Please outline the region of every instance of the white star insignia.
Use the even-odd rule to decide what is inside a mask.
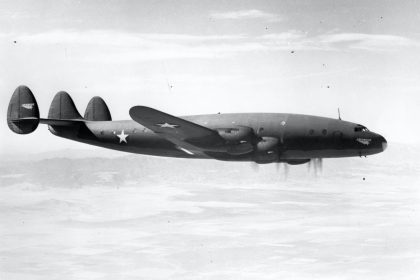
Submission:
[[[160,124],[156,124],[156,125],[161,127],[162,128],[175,128],[180,126],[175,124],[171,124],[164,122],[166,123]]]
[[[124,133],[124,130],[122,130],[121,134],[117,134],[117,138],[118,136],[120,141],[118,142],[120,143],[124,142],[127,143],[127,139],[126,139],[129,135]]]

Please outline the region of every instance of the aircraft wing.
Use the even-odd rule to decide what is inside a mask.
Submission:
[[[130,109],[129,113],[132,119],[142,125],[151,130],[155,133],[172,142],[179,146],[187,148],[192,146],[205,151],[226,151],[225,140],[219,135],[217,131],[208,128],[172,115],[144,106],[135,106]]]

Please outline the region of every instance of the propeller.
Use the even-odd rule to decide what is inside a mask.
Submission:
[[[318,160],[317,163],[318,161],[317,165],[318,164],[320,172],[322,173],[323,171],[323,159],[321,158],[316,159]]]
[[[284,173],[285,179],[287,179],[289,174],[289,164],[287,163],[283,163],[284,169]]]
[[[318,174],[322,174],[323,170],[323,162],[322,158],[314,158],[309,161],[307,167],[308,165],[308,172],[311,172],[312,168],[314,171],[314,175],[317,176]]]
[[[252,168],[254,172],[259,172],[259,164],[255,162],[251,162],[251,168]]]
[[[280,168],[282,164],[283,166],[283,170],[284,178],[287,179],[289,172],[289,165],[287,163],[277,162],[275,163],[277,172],[280,172]]]

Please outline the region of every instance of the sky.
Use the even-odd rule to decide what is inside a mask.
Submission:
[[[61,90],[69,91],[82,115],[91,97],[98,95],[105,99],[114,119],[129,119],[128,109],[136,105],[145,105],[176,115],[240,112],[285,112],[337,117],[337,107],[341,110],[343,119],[364,124],[370,129],[383,135],[391,142],[419,143],[420,135],[417,112],[420,108],[420,55],[420,3],[416,1],[155,1],[0,1],[0,150],[0,154],[41,152],[67,148],[85,148],[82,144],[51,136],[46,127],[39,127],[34,133],[24,136],[15,135],[8,128],[6,122],[7,105],[14,89],[21,84],[29,86],[35,94],[42,116],[46,117],[50,103],[55,93]]]

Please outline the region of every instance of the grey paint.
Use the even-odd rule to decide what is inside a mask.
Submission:
[[[273,113],[246,113],[185,116],[178,118],[148,107],[136,106],[130,109],[130,115],[135,120],[115,121],[102,121],[86,120],[81,117],[69,95],[65,92],[58,92],[52,102],[49,112],[49,119],[40,119],[36,100],[29,88],[20,85],[13,94],[9,105],[8,122],[11,130],[19,134],[31,133],[39,123],[47,124],[54,135],[83,143],[126,152],[158,156],[188,158],[210,158],[231,161],[254,161],[258,163],[285,162],[292,164],[304,163],[311,158],[329,158],[372,155],[383,151],[387,147],[385,138],[357,124],[336,119],[308,115]],[[92,119],[111,118],[106,103],[102,102],[91,102],[89,109],[94,113]],[[175,128],[163,128],[159,126],[160,119],[175,123]],[[23,108],[22,100],[30,100],[34,105],[32,109]],[[30,129],[23,130],[16,125],[29,121]],[[12,113],[17,109],[24,110],[25,115]],[[241,138],[229,137],[229,131],[233,131],[233,135],[239,135]]]

